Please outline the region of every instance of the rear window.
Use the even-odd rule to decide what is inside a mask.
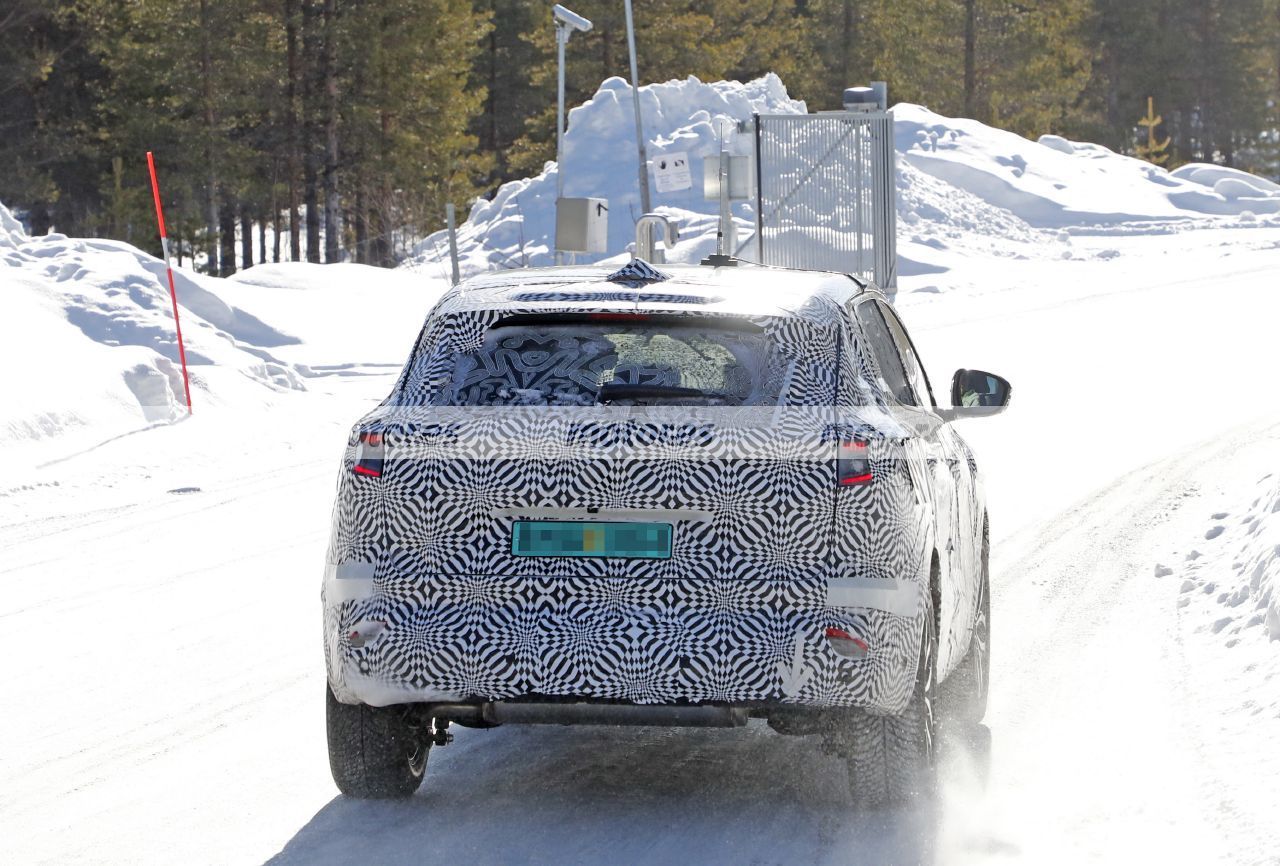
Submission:
[[[462,406],[525,405],[585,406],[603,403],[629,405],[757,405],[777,403],[784,374],[776,351],[763,331],[749,321],[686,319],[682,320],[582,321],[509,320],[489,329],[480,348],[456,355],[451,382],[443,396],[446,404]]]

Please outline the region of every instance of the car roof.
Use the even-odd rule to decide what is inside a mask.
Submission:
[[[522,269],[488,273],[464,281],[444,293],[433,315],[482,310],[516,313],[618,311],[699,313],[721,315],[788,317],[829,320],[835,307],[841,306],[857,295],[875,289],[851,275],[750,265],[716,267],[681,264],[663,264],[651,266],[667,278],[660,281],[640,281],[609,277],[619,270],[616,265],[588,265]]]

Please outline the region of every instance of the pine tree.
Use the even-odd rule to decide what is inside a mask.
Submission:
[[[177,199],[168,209],[202,213],[204,225],[202,246],[209,271],[227,274],[235,271],[235,235],[241,203],[252,194],[256,148],[254,134],[261,126],[260,101],[273,71],[269,53],[276,22],[253,0],[202,0],[196,6],[177,0],[79,0],[76,11],[91,25],[92,48],[109,74],[97,95],[103,134],[127,165],[139,166],[142,152],[153,149],[166,174],[166,195]],[[146,185],[145,172],[129,173],[138,185]]]
[[[357,257],[375,264],[390,264],[396,256],[397,231],[420,235],[441,225],[446,201],[464,203],[478,191],[478,183],[489,170],[488,160],[476,151],[476,138],[468,131],[482,107],[485,92],[472,83],[472,64],[488,31],[487,17],[462,0],[363,0],[344,12],[345,52],[342,115],[345,160],[351,167],[344,184],[356,204],[357,231],[362,237]]]
[[[76,15],[72,4],[63,0],[10,0],[0,15],[0,166],[0,201],[27,215],[34,233],[41,234],[53,228],[69,233],[90,234],[102,229],[104,178],[110,170],[110,158],[102,156],[94,93],[108,73],[88,47],[92,34],[86,22]]]
[[[1092,77],[1093,52],[1087,40],[1091,11],[1091,0],[989,0],[978,36],[979,120],[1033,137],[1049,132],[1061,133],[1077,127],[1091,114],[1086,93]]]
[[[1157,138],[1156,130],[1163,122],[1163,118],[1155,114],[1153,97],[1148,97],[1147,104],[1147,113],[1136,122],[1146,130],[1146,141],[1137,145],[1135,150],[1138,157],[1156,165],[1163,165],[1168,161],[1170,154],[1166,151],[1171,140],[1168,136],[1161,140]]]
[[[525,132],[526,118],[544,108],[545,88],[530,86],[529,69],[543,58],[527,36],[538,26],[545,26],[546,8],[520,0],[485,0],[476,4],[477,11],[488,18],[490,29],[483,41],[471,73],[471,87],[485,93],[482,111],[475,117],[470,132],[476,136],[479,150],[492,156],[493,165],[484,178],[485,186],[493,187],[514,177],[510,165],[510,148]]]

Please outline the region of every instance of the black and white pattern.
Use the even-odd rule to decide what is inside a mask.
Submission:
[[[941,489],[898,443],[917,435],[879,386],[875,361],[860,344],[850,304],[862,288],[846,278],[761,269],[672,267],[661,295],[640,285],[624,299],[606,297],[608,272],[593,267],[494,275],[464,283],[444,297],[429,318],[391,397],[356,426],[340,475],[324,592],[328,681],[340,701],[371,703],[560,696],[656,703],[712,701],[866,707],[896,712],[910,696],[930,565],[940,556],[943,635],[955,663],[966,647],[976,590],[975,546],[952,542],[982,511],[976,482]],[[592,355],[569,333],[523,335],[495,348],[494,324],[520,316],[597,312],[730,317],[750,324],[777,353],[748,374],[759,393],[773,396],[721,406],[601,406],[565,396],[598,386],[602,367],[554,361],[557,352]],[[675,542],[669,560],[515,556],[510,545],[514,520],[632,520],[672,523]],[[834,437],[866,440],[875,482],[841,489],[834,483]],[[381,478],[353,474],[358,430],[381,432],[387,454]],[[827,628],[843,629],[869,645],[865,658],[843,659],[826,642]],[[643,365],[614,376],[670,384],[669,372]],[[963,447],[949,426],[935,427],[932,438]],[[954,497],[963,489],[970,501],[941,509],[936,496]],[[505,367],[477,362],[503,354]]]
[[[647,262],[638,258],[633,258],[629,263],[605,278],[607,282],[620,284],[632,288],[639,288],[647,284],[660,282],[670,279],[668,275],[659,271]]]

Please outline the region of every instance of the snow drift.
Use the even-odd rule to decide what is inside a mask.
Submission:
[[[900,104],[894,108],[896,149],[905,163],[1008,211],[1034,226],[1049,228],[1223,215],[1280,213],[1280,186],[1239,171],[1212,166],[1185,166],[1174,173],[1136,158],[1120,155],[1102,146],[1046,135],[1037,142],[971,120],[944,117],[918,105]]]
[[[95,442],[157,422],[174,421],[186,412],[172,310],[162,261],[124,243],[107,240],[76,240],[57,234],[28,238],[10,212],[0,204],[0,285],[7,315],[0,317],[0,335],[8,377],[0,410],[0,442],[19,443],[83,433]],[[176,275],[194,401],[243,400],[242,388],[302,389],[297,372],[271,355],[271,349],[298,341],[226,302],[207,287],[221,282],[178,271]]]
[[[1193,629],[1202,634],[1216,635],[1224,647],[1259,655],[1257,661],[1280,673],[1280,655],[1265,652],[1267,644],[1280,641],[1280,477],[1269,473],[1239,500],[1210,515],[1202,536],[1182,558],[1182,562],[1172,567],[1156,564],[1157,577],[1173,575],[1181,579],[1179,605],[1193,621]]]

